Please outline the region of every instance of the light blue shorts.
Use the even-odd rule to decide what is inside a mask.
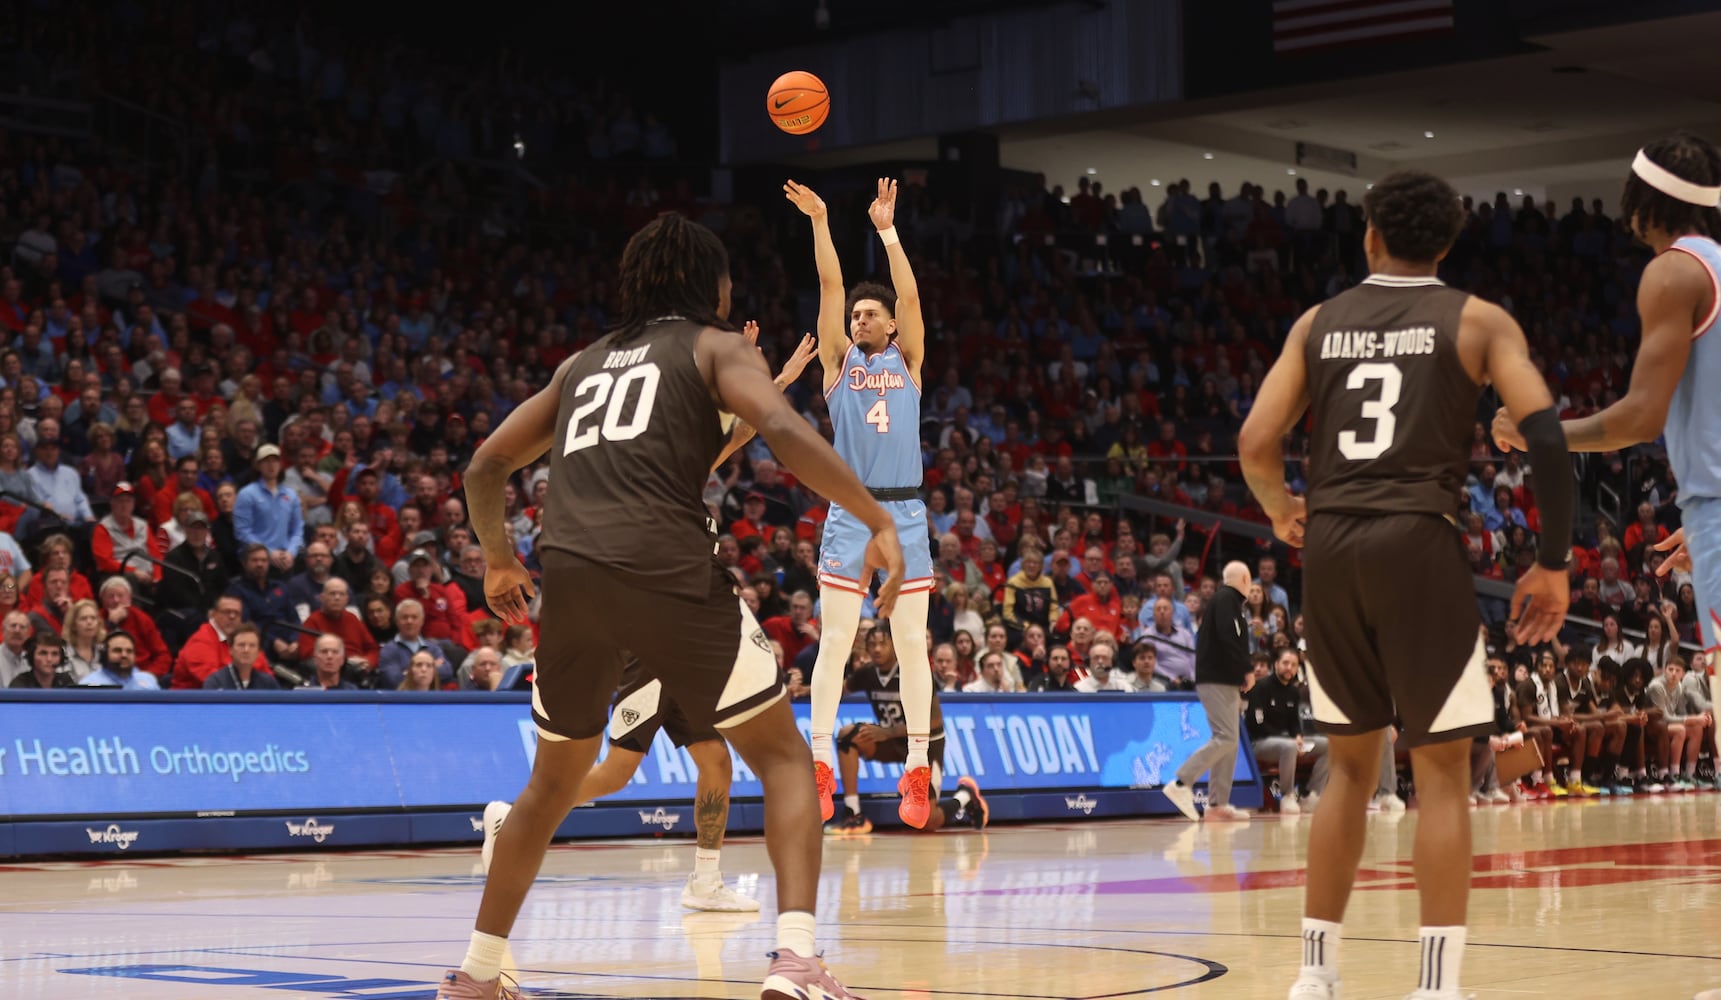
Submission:
[[[820,585],[867,595],[872,581],[862,581],[865,551],[872,534],[856,517],[833,503],[826,521],[819,561],[819,581]],[[905,563],[905,575],[901,594],[930,591],[934,585],[928,521],[923,501],[916,499],[903,501],[880,501],[895,521]]]
[[[1692,559],[1692,576],[1699,621],[1700,645],[1707,651],[1721,647],[1721,498],[1698,497],[1683,501],[1681,505],[1686,546]]]

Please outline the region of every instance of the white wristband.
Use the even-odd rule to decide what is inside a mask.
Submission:
[[[900,241],[895,226],[879,231],[879,235],[884,245],[889,246],[898,244]]]

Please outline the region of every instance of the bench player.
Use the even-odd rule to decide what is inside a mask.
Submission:
[[[861,811],[858,788],[859,765],[862,760],[881,763],[904,763],[908,744],[901,698],[901,677],[904,667],[899,660],[888,620],[868,632],[867,649],[869,663],[856,668],[846,679],[845,691],[867,695],[877,724],[854,724],[844,728],[836,737],[842,790],[848,815],[827,830],[831,836],[860,836],[872,832],[872,824]],[[952,799],[936,801],[922,830],[932,832],[952,823],[965,823],[979,830],[987,827],[989,809],[975,779],[965,776],[958,781],[958,789]],[[929,753],[932,796],[941,788],[945,739],[941,708],[934,694]]]
[[[886,249],[894,289],[864,282],[846,293],[824,203],[809,189],[791,180],[785,184],[786,197],[811,219],[821,291],[817,338],[836,450],[894,517],[903,548],[906,575],[894,625],[904,663],[902,699],[908,743],[898,814],[909,827],[924,828],[931,812],[930,750],[933,684],[925,635],[933,578],[928,521],[919,493],[922,480],[920,417],[925,332],[915,277],[893,225],[897,183],[880,178],[869,214]],[[835,761],[832,733],[844,683],[844,669],[871,580],[862,567],[867,534],[851,513],[832,501],[819,558],[821,640],[811,684],[811,742],[822,820],[834,815]]]
[[[1472,418],[1484,384],[1490,381],[1523,428],[1544,514],[1538,562],[1518,580],[1511,608],[1520,644],[1546,642],[1562,625],[1570,597],[1566,574],[1574,507],[1568,452],[1544,377],[1530,362],[1523,331],[1502,308],[1443,285],[1436,270],[1462,227],[1465,215],[1456,190],[1436,176],[1407,169],[1380,179],[1365,198],[1365,248],[1371,273],[1363,283],[1308,311],[1295,324],[1240,434],[1243,474],[1283,541],[1303,546],[1311,699],[1318,728],[1329,737],[1332,776],[1310,833],[1300,975],[1289,991],[1292,1000],[1330,1000],[1339,996],[1338,956],[1343,916],[1365,841],[1367,801],[1376,784],[1384,730],[1400,715],[1421,805],[1413,857],[1421,908],[1421,965],[1413,1000],[1458,1000],[1471,862],[1470,753],[1473,738],[1494,732],[1494,717],[1479,616],[1465,546],[1450,512],[1467,475]],[[1282,440],[1308,409],[1313,415],[1307,501],[1286,494]]]

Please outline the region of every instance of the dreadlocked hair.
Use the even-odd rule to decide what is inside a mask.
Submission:
[[[1627,178],[1620,202],[1621,214],[1633,231],[1640,234],[1652,226],[1676,237],[1692,233],[1714,238],[1721,235],[1721,208],[1696,205],[1677,199],[1654,188],[1633,172]],[[1703,186],[1721,186],[1721,151],[1701,137],[1683,131],[1646,145],[1643,150],[1648,159],[1682,179]]]
[[[616,332],[617,341],[626,341],[640,334],[649,322],[667,315],[677,315],[697,324],[729,330],[735,329],[717,314],[719,284],[728,271],[727,251],[714,232],[673,211],[661,215],[638,231],[627,243],[621,259],[619,286],[622,303],[621,320]]]
[[[1424,264],[1436,261],[1452,246],[1464,223],[1464,210],[1456,190],[1443,179],[1425,171],[1407,169],[1392,172],[1375,183],[1363,198],[1363,206],[1368,222],[1382,237],[1391,256],[1405,262]]]

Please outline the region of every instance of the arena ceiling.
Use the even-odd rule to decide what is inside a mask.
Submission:
[[[1244,180],[1289,190],[1297,174],[1315,186],[1356,189],[1395,166],[1417,165],[1452,178],[1468,193],[1487,198],[1497,189],[1565,200],[1574,195],[1615,200],[1631,153],[1647,139],[1684,127],[1721,141],[1721,74],[1714,71],[1714,53],[1721,50],[1721,12],[1529,38],[1541,50],[1530,54],[1358,80],[1297,87],[999,130],[1005,167],[1041,172],[1067,186],[1091,172],[1113,190],[1187,177],[1200,184],[1218,179],[1228,191]],[[845,150],[814,162],[860,162],[883,158],[931,158],[935,153],[931,139],[866,150]],[[1355,176],[1296,162],[1297,143],[1312,143],[1356,154]]]

